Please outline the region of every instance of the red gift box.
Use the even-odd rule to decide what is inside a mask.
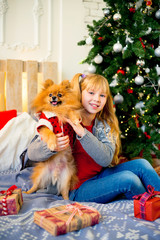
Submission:
[[[144,219],[149,221],[153,221],[160,217],[160,192],[156,191],[155,192],[153,187],[149,185],[147,188],[148,192],[142,193],[144,194],[137,195],[133,197],[134,199],[134,215],[137,219],[138,218]]]
[[[67,233],[72,231],[79,230],[86,227],[95,225],[95,224],[99,223],[100,217],[100,213],[95,209],[91,207],[82,205],[76,202],[75,203],[67,205],[63,205],[61,206],[43,210],[41,211],[36,211],[34,214],[34,222],[38,225],[46,230],[53,235],[56,236]]]
[[[1,191],[0,192],[0,216],[7,215],[11,215],[18,214],[19,211],[23,203],[23,200],[22,193],[21,189],[20,189],[16,187],[18,186],[14,185],[9,188],[9,189]]]

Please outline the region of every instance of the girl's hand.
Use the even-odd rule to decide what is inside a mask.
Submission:
[[[69,136],[68,135],[64,136],[63,133],[60,133],[56,134],[56,139],[57,137],[56,142],[56,148],[54,150],[58,152],[66,149],[69,145],[70,139],[69,141]]]
[[[65,118],[65,121],[69,123],[72,127],[73,129],[79,137],[83,137],[85,134],[85,130],[83,126],[79,123],[76,125],[69,119]]]

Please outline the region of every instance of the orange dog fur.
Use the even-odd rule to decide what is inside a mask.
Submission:
[[[58,194],[62,194],[63,199],[68,199],[69,190],[77,183],[78,179],[76,175],[76,167],[72,153],[70,145],[67,149],[58,152],[52,156],[47,160],[43,162],[39,162],[34,168],[31,177],[33,184],[32,188],[24,193],[30,194],[41,188],[44,188],[52,182],[53,185],[57,183]],[[65,122],[64,118],[69,118],[75,124],[79,123],[81,118],[80,114],[81,112],[81,104],[78,100],[68,80],[64,80],[61,84],[57,85],[51,80],[46,80],[44,83],[44,87],[42,90],[33,101],[33,107],[37,112],[41,112],[45,111],[52,112],[57,116],[59,120],[63,123]],[[54,151],[56,144],[56,137],[55,133],[45,126],[41,126],[39,129],[39,133],[43,141],[47,143],[48,148],[52,151]]]

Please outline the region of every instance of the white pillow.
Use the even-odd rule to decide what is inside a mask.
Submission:
[[[37,123],[28,113],[24,112],[18,116],[9,120],[5,126],[0,130],[0,171],[12,170],[16,170],[20,169],[21,165],[20,156],[25,149],[26,151],[26,149],[36,133],[36,125]]]

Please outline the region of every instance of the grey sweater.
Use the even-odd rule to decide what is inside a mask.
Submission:
[[[93,128],[92,133],[85,129],[85,134],[81,139],[78,135],[77,138],[80,142],[86,152],[93,158],[96,163],[103,167],[107,167],[112,161],[113,156],[115,151],[115,141],[111,140],[109,136],[110,129],[109,125],[105,122],[105,127],[102,122],[95,118],[95,122]],[[46,160],[54,154],[56,154],[56,152],[54,151],[50,151],[50,149],[48,149],[47,144],[42,141],[39,136],[35,136],[35,137],[29,146],[27,150],[27,157],[25,163],[28,159],[31,161],[37,162]]]

